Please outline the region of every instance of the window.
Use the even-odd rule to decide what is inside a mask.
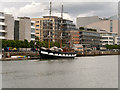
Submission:
[[[35,33],[38,34],[40,33]]]
[[[39,23],[39,21],[36,21],[36,23]]]
[[[35,34],[34,36],[32,33],[31,38],[35,38]]]
[[[108,39],[108,37],[102,37],[102,39]]]
[[[31,26],[34,26],[34,23],[31,23]]]
[[[4,22],[4,19],[0,19],[0,22]]]
[[[36,25],[36,27],[39,27],[39,25]]]
[[[31,32],[35,33],[35,29],[33,28],[32,27]]]
[[[5,33],[0,32],[0,36],[5,36]]]
[[[112,20],[110,20],[110,32],[112,32]]]
[[[111,37],[109,37],[109,39],[114,39]]]
[[[38,31],[40,29],[35,29]]]
[[[4,16],[5,15],[1,12],[0,11],[0,16]]]

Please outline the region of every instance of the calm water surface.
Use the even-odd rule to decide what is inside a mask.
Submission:
[[[118,56],[97,56],[95,57],[77,57],[74,59],[66,59],[52,60],[38,61],[40,60],[21,61],[6,61],[2,62],[3,69],[2,76],[2,84],[3,88],[117,88],[118,86]]]

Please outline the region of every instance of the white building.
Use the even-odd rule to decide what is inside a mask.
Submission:
[[[35,21],[31,21],[31,41],[35,41]]]
[[[113,45],[118,44],[116,45],[120,44],[120,36],[119,38],[117,33],[108,32],[105,30],[100,30],[98,31],[100,34],[100,38],[101,36],[100,41],[101,45],[103,46],[107,44],[109,45]]]
[[[14,40],[14,17],[12,15],[3,13],[4,12],[0,12],[0,39]]]
[[[6,27],[5,20],[5,16],[3,12],[0,12],[0,39],[6,39],[5,36],[6,33],[5,28]]]
[[[120,37],[118,36],[116,36],[115,39],[115,44],[120,45]]]

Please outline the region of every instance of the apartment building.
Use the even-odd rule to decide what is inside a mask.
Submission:
[[[36,37],[38,37],[40,41],[44,41],[48,40],[49,37],[51,40],[52,41],[58,41],[58,43],[62,32],[62,37],[65,38],[64,31],[69,30],[75,30],[76,27],[75,26],[73,23],[73,21],[65,19],[61,19],[60,17],[54,16],[43,16],[43,18],[34,18],[31,20],[35,21],[35,29],[36,27],[35,33]]]
[[[35,25],[34,27],[35,22],[34,21],[30,21],[32,20],[28,17],[18,17],[15,21],[14,33],[15,33],[14,35],[14,39],[17,40],[24,40],[25,39],[29,41],[29,43],[32,39],[34,42],[35,38]]]
[[[14,40],[14,17],[10,14],[5,14],[4,12],[0,12],[0,39]]]
[[[60,18],[59,18],[56,16],[43,16],[43,18],[32,18],[33,21],[35,21],[35,28],[36,30],[35,31],[36,35],[35,33],[36,37],[38,37],[40,41],[44,41],[43,40],[45,41],[49,39],[52,41],[57,41],[60,35],[59,31],[60,33],[60,27],[61,29],[60,24]]]

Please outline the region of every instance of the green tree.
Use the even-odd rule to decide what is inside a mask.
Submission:
[[[34,41],[30,41],[30,47],[33,48],[34,46],[35,41],[34,43]]]
[[[30,46],[29,42],[27,41],[29,40],[24,39],[24,46],[25,48],[29,48]]]

